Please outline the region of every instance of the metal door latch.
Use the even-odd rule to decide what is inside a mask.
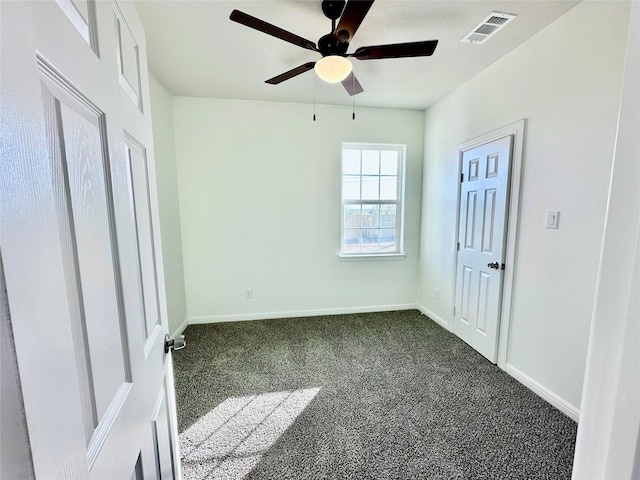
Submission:
[[[164,349],[166,354],[171,350],[179,350],[185,347],[186,345],[185,335],[178,335],[172,340],[167,333],[165,336],[165,340]]]

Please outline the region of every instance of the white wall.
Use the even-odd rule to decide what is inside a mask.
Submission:
[[[589,353],[577,440],[573,475],[574,479],[629,478],[640,478],[640,298],[640,179],[640,2],[634,2],[630,25],[623,95],[621,104],[614,165],[611,180],[605,234],[600,262],[599,280],[591,330]]]
[[[575,417],[578,413],[605,211],[620,95],[629,6],[627,2],[594,2],[586,1],[571,10],[561,18],[427,110],[425,120],[425,159],[423,192],[419,302],[443,322],[451,325],[453,298],[453,271],[457,181],[457,144],[523,118],[527,119],[524,152],[520,215],[515,272],[506,370],[513,374],[521,372],[520,379]],[[546,210],[560,210],[559,230],[545,230],[544,223]],[[434,288],[441,290],[439,302],[433,299]]]
[[[424,112],[357,108],[355,122],[351,118],[351,108],[317,105],[317,122],[312,121],[312,105],[174,97],[174,111],[187,307],[190,322],[196,322],[392,308],[415,306],[418,265],[419,230],[424,124]],[[407,145],[405,232],[406,260],[340,262],[340,150],[342,141],[359,142],[398,143]],[[253,288],[254,299],[246,299],[244,291]]]
[[[169,324],[169,333],[174,334],[183,324],[186,320],[186,306],[184,280],[178,191],[176,174],[173,110],[172,96],[159,82],[154,76],[150,74],[151,113],[153,126],[155,158],[163,260]]]

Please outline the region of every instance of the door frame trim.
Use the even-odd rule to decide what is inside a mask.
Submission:
[[[458,180],[463,173],[462,160],[463,152],[468,150],[508,136],[513,135],[511,158],[511,171],[508,183],[507,206],[507,233],[505,247],[505,263],[507,267],[504,272],[501,308],[498,323],[498,346],[497,365],[505,371],[507,367],[512,301],[516,263],[518,228],[520,212],[520,196],[524,149],[526,119],[523,119],[483,134],[461,143],[457,147],[458,163],[457,176]],[[457,269],[458,251],[457,246],[459,231],[461,182],[457,180],[456,223],[453,241],[454,252],[452,269],[453,273],[451,308],[452,318],[455,305],[455,296],[457,277]],[[453,333],[454,325],[452,320],[450,329]]]

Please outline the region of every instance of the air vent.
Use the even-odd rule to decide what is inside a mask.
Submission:
[[[508,21],[509,19],[505,17],[492,15],[491,17],[487,19],[485,23],[487,23],[497,25],[501,25]]]
[[[486,42],[487,39],[494,35],[509,23],[516,18],[516,15],[496,12],[492,12],[470,32],[461,40],[464,43],[469,43],[480,44]]]
[[[495,25],[483,24],[472,33],[476,34],[489,35],[499,28],[499,26]]]

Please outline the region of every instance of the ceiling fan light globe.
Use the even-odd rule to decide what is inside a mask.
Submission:
[[[352,72],[352,64],[348,59],[339,55],[328,55],[316,62],[314,69],[317,75],[326,82],[331,83],[338,83],[345,79]]]

